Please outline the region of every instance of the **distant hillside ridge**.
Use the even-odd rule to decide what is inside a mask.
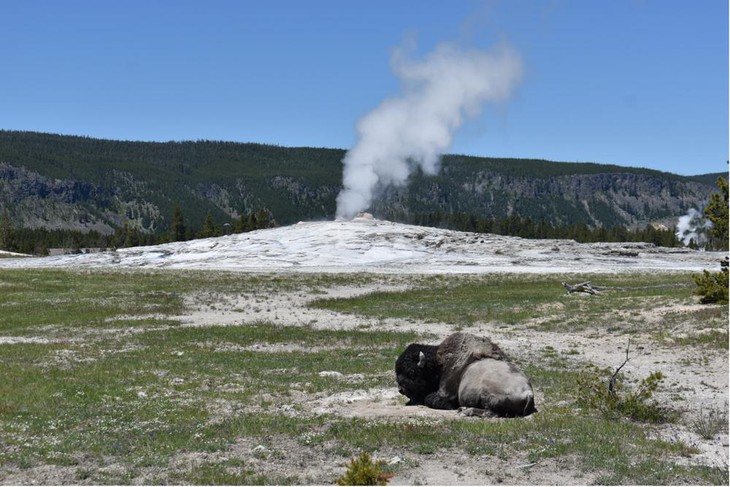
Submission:
[[[292,147],[218,141],[150,142],[120,141],[32,132],[0,130],[0,210],[8,209],[14,224],[21,228],[71,229],[109,234],[124,224],[147,233],[160,233],[169,230],[174,208],[179,206],[188,224],[200,229],[208,212],[220,226],[263,209],[270,211],[279,226],[306,220],[334,219],[336,198],[341,188],[342,160],[346,151],[339,149]],[[619,225],[634,229],[653,222],[671,226],[691,208],[702,208],[716,189],[714,182],[722,173],[687,177],[653,170],[591,163],[570,163],[528,159],[507,159],[453,155],[445,155],[438,176],[415,174],[406,186],[382,189],[370,210],[378,218],[409,222],[417,215],[462,213],[482,218],[505,218],[513,215],[554,224],[585,224],[593,228]]]

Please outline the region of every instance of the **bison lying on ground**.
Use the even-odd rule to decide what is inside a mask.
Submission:
[[[423,405],[438,409],[461,409],[466,415],[495,416],[526,416],[536,411],[533,391],[528,379],[506,356],[499,347],[488,339],[465,333],[455,333],[446,338],[440,345],[410,344],[398,358],[395,365],[396,376],[400,393],[410,398],[407,405]]]

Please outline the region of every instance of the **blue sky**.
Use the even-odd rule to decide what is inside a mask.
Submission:
[[[637,0],[389,1],[284,0],[196,1],[0,0],[0,127],[116,139],[165,141],[207,139],[349,149],[355,142],[356,121],[386,98],[398,95],[401,86],[389,66],[392,49],[414,41],[418,58],[445,41],[469,49],[489,49],[500,42],[510,45],[523,60],[524,76],[510,100],[486,107],[481,115],[462,126],[449,153],[605,163],[651,168],[685,175],[727,171],[728,147],[728,1]]]

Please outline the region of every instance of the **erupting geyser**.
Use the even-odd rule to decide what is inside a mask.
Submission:
[[[404,184],[413,169],[418,166],[427,174],[437,174],[441,154],[448,150],[455,134],[466,118],[476,116],[486,102],[504,100],[509,96],[522,75],[522,64],[518,55],[504,44],[490,51],[465,50],[443,43],[421,61],[409,59],[403,48],[395,49],[391,58],[391,68],[402,82],[402,94],[396,98],[387,99],[359,120],[357,126],[358,140],[343,158],[343,188],[337,198],[337,218],[348,220],[371,205],[374,190],[379,186]]]
[[[712,221],[706,218],[703,212],[693,208],[690,208],[687,214],[679,218],[676,227],[676,236],[685,246],[689,246],[692,242],[696,245],[700,247],[704,246],[708,240],[708,234],[711,230],[713,226]]]

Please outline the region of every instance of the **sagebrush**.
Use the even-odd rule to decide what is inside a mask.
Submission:
[[[387,485],[388,479],[391,476],[382,471],[385,464],[382,460],[373,461],[371,457],[367,452],[363,452],[359,457],[352,460],[345,474],[336,480],[336,485]]]
[[[665,379],[664,374],[660,371],[653,372],[639,382],[635,388],[631,389],[625,383],[625,379],[622,375],[606,376],[611,372],[606,370],[598,370],[593,367],[585,370],[579,376],[577,382],[578,391],[577,402],[582,407],[598,411],[607,416],[614,417],[625,417],[636,421],[660,423],[673,421],[677,419],[677,413],[661,406],[653,397],[660,384]],[[613,381],[613,387],[608,386]]]

